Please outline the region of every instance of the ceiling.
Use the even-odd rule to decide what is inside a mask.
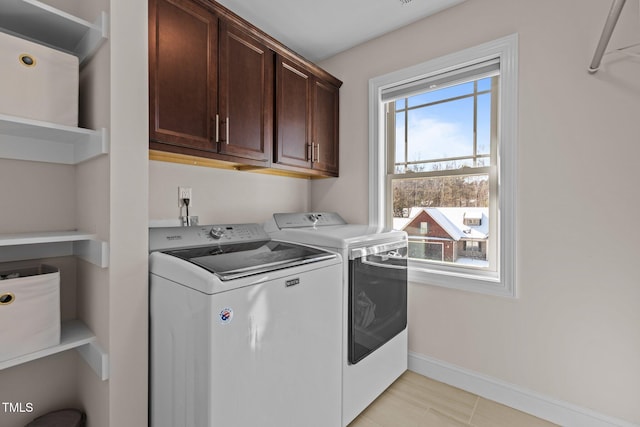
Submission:
[[[455,5],[466,0],[320,0],[216,0],[221,4],[303,56],[312,61],[319,61],[364,42]]]

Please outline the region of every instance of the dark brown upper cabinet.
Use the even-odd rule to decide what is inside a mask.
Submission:
[[[217,68],[218,32],[218,18],[207,10],[188,0],[149,0],[149,11],[150,139],[150,148],[186,153],[216,152],[217,148],[214,139],[215,130],[212,122],[217,114],[218,73]]]
[[[311,97],[313,89],[313,77],[310,72],[298,65],[278,55],[276,67],[276,148],[274,152],[274,161],[278,166],[309,169],[312,165],[311,158],[312,154],[311,115]]]
[[[315,150],[315,155],[311,157],[313,161],[312,168],[326,173],[333,176],[338,176],[339,166],[338,120],[339,108],[339,88],[325,81],[316,78],[314,81],[314,89],[312,99],[312,121],[313,125],[312,142],[312,146]]]
[[[220,153],[250,159],[268,162],[271,156],[273,133],[273,103],[274,53],[264,45],[251,37],[235,25],[221,20],[220,25],[219,60],[219,91],[218,96]]]
[[[338,176],[338,118],[339,88],[315,75],[311,69],[277,54],[276,65],[276,146],[274,153],[274,168],[310,173],[315,175]]]
[[[338,176],[338,93],[341,82],[315,65],[297,55],[269,36],[220,5],[211,0],[149,0],[150,148],[152,152],[151,158],[240,169],[267,168],[291,175],[313,177]]]
[[[273,82],[274,54],[271,50],[236,26],[220,19],[211,11],[189,0],[150,0],[149,14],[150,50],[150,148],[182,154],[200,156],[258,166],[268,166],[271,156],[273,132]]]

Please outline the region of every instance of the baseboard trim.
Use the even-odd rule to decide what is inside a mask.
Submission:
[[[408,368],[412,371],[433,379],[467,391],[549,421],[567,427],[640,427],[639,425],[615,418],[534,392],[513,384],[450,364],[418,353],[409,352]]]

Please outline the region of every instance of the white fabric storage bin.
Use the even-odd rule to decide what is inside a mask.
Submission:
[[[18,269],[0,272],[0,361],[11,359],[18,356],[60,344],[60,276],[57,268],[42,264],[36,267]]]
[[[0,62],[2,70],[0,81],[0,113],[10,115],[76,127],[78,123],[79,61],[75,56],[4,33],[0,33]]]

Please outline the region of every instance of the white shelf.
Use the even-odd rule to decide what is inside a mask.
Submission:
[[[0,158],[48,162],[66,164],[77,164],[86,160],[108,153],[108,134],[106,129],[94,130],[72,127],[18,117],[0,114]]]
[[[108,37],[107,13],[102,12],[94,24],[59,10],[36,0],[1,0],[0,5],[0,26],[4,31],[29,40],[76,55],[82,63],[89,59],[93,54]]]
[[[72,320],[61,323],[61,337],[60,344],[38,351],[0,362],[0,370],[5,369],[75,348],[101,379],[104,380],[108,379],[109,374],[108,363],[108,355],[100,347],[97,342],[95,334],[82,322],[78,320]]]
[[[56,231],[52,232],[17,233],[11,234],[0,234],[0,246],[9,246],[60,242],[70,242],[82,240],[88,240],[95,239],[95,234],[86,233],[79,231]]]
[[[98,240],[96,235],[79,231],[62,231],[57,232],[22,233],[18,234],[0,234],[0,262],[7,262],[12,261],[74,255],[91,263],[103,268],[107,267],[109,262],[108,253],[108,243]]]

